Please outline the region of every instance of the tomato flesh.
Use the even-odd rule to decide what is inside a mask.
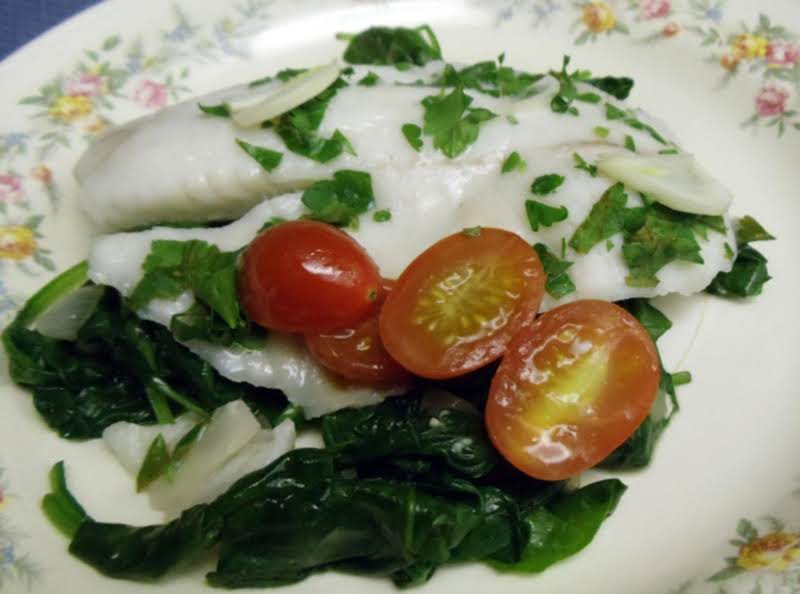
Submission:
[[[344,232],[329,225],[313,221],[293,221],[279,224],[265,231],[252,242],[245,252],[239,278],[239,296],[246,312],[251,319],[264,327],[286,332],[324,332],[357,325],[374,313],[380,285],[380,277],[377,266],[359,244]]]
[[[398,384],[410,381],[411,375],[408,371],[391,358],[383,345],[379,334],[378,312],[356,327],[323,334],[306,335],[306,346],[318,362],[331,371],[353,382],[384,384]],[[394,281],[384,280],[377,305],[381,306],[394,285]]]
[[[487,430],[494,445],[511,464],[532,477],[545,480],[562,480],[596,465],[627,439],[646,418],[657,394],[660,375],[658,353],[648,333],[634,317],[619,306],[603,301],[586,300],[563,305],[544,314],[513,338],[492,383],[485,415]]]
[[[414,373],[427,378],[442,379],[466,374],[502,356],[508,342],[514,334],[533,320],[540,304],[544,289],[544,273],[537,254],[519,235],[500,229],[484,228],[475,233],[462,232],[444,238],[417,257],[400,276],[394,289],[387,299],[380,316],[380,333],[388,353],[402,365]]]

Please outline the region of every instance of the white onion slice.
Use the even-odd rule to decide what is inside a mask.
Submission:
[[[42,334],[51,338],[73,341],[77,336],[78,331],[95,310],[104,290],[102,286],[91,285],[82,287],[69,293],[55,303],[50,307],[35,320],[35,329]]]
[[[298,75],[273,91],[266,93],[262,93],[255,97],[251,95],[229,101],[227,106],[232,118],[236,124],[242,127],[249,127],[260,126],[263,122],[276,117],[298,106],[315,97],[335,82],[340,73],[340,69],[334,61],[329,64],[313,68]]]
[[[622,154],[601,154],[597,162],[598,170],[610,177],[623,183],[630,188],[646,194],[649,198],[677,211],[705,215],[721,215],[728,211],[732,198],[731,194],[704,170],[691,155],[685,154],[654,155]]]

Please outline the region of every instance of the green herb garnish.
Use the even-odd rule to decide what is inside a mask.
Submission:
[[[351,224],[362,214],[368,211],[374,203],[374,197],[370,174],[361,171],[349,170],[340,170],[335,172],[332,180],[325,180],[316,182],[304,191],[301,202],[311,211],[310,218],[332,224],[345,226]]]
[[[426,97],[422,102],[425,109],[423,133],[432,136],[434,147],[440,150],[449,158],[455,158],[464,152],[478,137],[480,124],[496,117],[494,113],[487,109],[470,107],[473,98],[465,94],[462,87],[456,87],[450,94]]]
[[[384,222],[388,222],[392,218],[391,211],[387,209],[379,210],[374,212],[373,216],[373,220],[380,223]]]
[[[549,250],[545,244],[540,243],[536,243],[534,247],[542,263],[547,279],[545,285],[546,292],[555,299],[559,299],[564,296],[575,292],[576,287],[568,273],[568,269],[573,265],[572,261],[560,260]]]
[[[422,133],[422,129],[417,125],[409,123],[405,123],[401,128],[403,135],[414,150],[419,152],[423,146]]]
[[[501,168],[501,173],[508,173],[516,170],[517,171],[524,172],[527,168],[527,164],[517,151],[513,151],[504,161]]]
[[[597,176],[597,165],[591,165],[584,160],[578,153],[573,153],[573,159],[575,163],[575,168],[584,171],[593,177]]]
[[[563,183],[565,179],[564,176],[556,174],[545,174],[547,175],[538,176],[533,182],[531,186],[531,192],[536,195],[543,196],[548,195],[556,191]]]
[[[283,155],[281,152],[275,151],[267,148],[253,145],[237,138],[236,143],[241,148],[259,164],[264,169],[269,172],[275,169],[281,162]]]
[[[538,231],[540,226],[549,227],[558,222],[565,220],[568,216],[568,210],[565,206],[554,207],[535,200],[526,200],[525,205],[526,213],[530,226],[533,231]]]

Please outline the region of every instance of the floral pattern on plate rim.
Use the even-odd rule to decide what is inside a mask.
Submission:
[[[40,569],[30,558],[29,554],[21,552],[18,542],[25,536],[10,525],[8,510],[14,497],[10,492],[10,483],[5,479],[4,470],[0,467],[0,589],[12,582],[24,584],[29,591],[33,584],[39,577]]]
[[[57,178],[49,164],[60,150],[82,148],[113,123],[112,113],[120,106],[132,107],[144,115],[190,95],[191,63],[207,63],[230,57],[246,60],[250,56],[236,43],[267,22],[273,0],[247,0],[235,13],[203,27],[193,24],[181,6],[173,4],[174,22],[156,44],[147,45],[139,38],[126,40],[120,35],[110,35],[96,48],[86,49],[76,65],[18,101],[31,110],[28,129],[0,133],[0,327],[25,300],[13,291],[5,279],[12,270],[33,277],[57,270],[40,227],[47,215],[57,213],[62,199]],[[744,128],[773,128],[779,138],[792,129],[800,131],[800,45],[796,34],[761,13],[753,25],[733,25],[725,19],[725,0],[498,0],[493,25],[528,16],[533,29],[566,14],[575,45],[600,42],[610,36],[624,36],[637,44],[667,43],[679,35],[694,35],[708,65],[720,72],[718,88],[746,73],[759,79],[751,114],[740,124]],[[753,522],[742,518],[737,525],[737,538],[729,542],[737,551],[721,570],[704,581],[721,582],[718,594],[732,594],[728,587],[735,580],[741,594],[800,593],[800,527],[792,531],[777,517],[764,518],[761,533]],[[13,497],[0,467],[0,588],[14,580],[30,588],[40,577],[41,569],[18,546],[24,535],[12,527],[7,516]],[[688,580],[669,594],[688,594],[703,581]]]
[[[575,33],[574,45],[596,42],[611,36],[627,36],[636,44],[668,43],[672,39],[682,35],[694,35],[705,55],[703,59],[719,71],[719,88],[737,77],[749,73],[759,79],[758,89],[752,100],[752,112],[741,123],[742,127],[764,127],[774,129],[780,138],[789,130],[800,131],[800,40],[797,34],[782,26],[774,24],[766,14],[760,14],[753,25],[729,23],[725,18],[725,0],[594,0],[588,1],[544,0],[503,0],[495,18],[497,25],[526,13],[532,16],[531,24],[534,28],[554,20],[560,12],[572,17],[570,30]]]

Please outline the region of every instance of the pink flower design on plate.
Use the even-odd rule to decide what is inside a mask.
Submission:
[[[0,201],[5,202],[11,202],[19,200],[24,197],[24,192],[22,186],[22,182],[20,178],[16,176],[8,174],[0,174]]]
[[[770,42],[767,47],[765,58],[769,65],[778,66],[791,66],[800,61],[800,46],[787,41],[777,40],[779,41]]]
[[[91,97],[103,94],[107,91],[107,87],[105,79],[101,76],[96,74],[83,73],[67,80],[63,86],[63,90],[66,95],[75,96],[82,96]]]
[[[672,9],[670,0],[644,0],[641,4],[640,8],[642,17],[645,19],[663,18],[669,15]]]
[[[145,107],[152,109],[157,109],[163,107],[167,101],[167,88],[163,85],[150,80],[143,80],[137,87],[134,92],[133,97],[134,101]]]
[[[773,83],[769,83],[762,88],[755,101],[758,114],[763,117],[778,116],[784,113],[791,95],[791,91],[787,88]]]

